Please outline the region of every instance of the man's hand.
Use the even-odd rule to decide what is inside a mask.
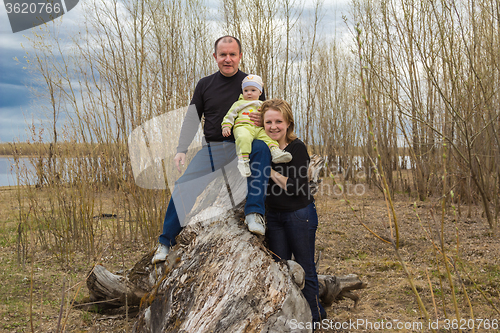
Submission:
[[[177,153],[174,158],[174,161],[178,171],[181,172],[182,172],[180,168],[180,163],[183,167],[185,163],[186,154],[184,153]]]
[[[262,127],[261,116],[260,112],[252,112],[249,114],[250,120],[254,122],[255,126],[260,127]]]
[[[222,135],[225,137],[229,137],[231,134],[231,129],[228,127],[224,127],[222,130]]]

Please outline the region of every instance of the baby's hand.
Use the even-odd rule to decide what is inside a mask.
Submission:
[[[229,127],[225,127],[222,129],[222,133],[224,137],[227,137],[231,135],[231,129]]]

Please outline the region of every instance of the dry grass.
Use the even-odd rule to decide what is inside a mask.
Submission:
[[[85,277],[95,263],[101,263],[113,271],[131,267],[148,249],[145,245],[138,242],[119,241],[130,222],[123,215],[102,219],[100,214],[114,212],[113,193],[102,194],[102,208],[95,212],[96,248],[95,255],[91,256],[83,249],[76,249],[65,259],[56,247],[43,247],[37,231],[29,231],[25,233],[30,247],[26,251],[26,262],[19,253],[18,233],[19,227],[18,217],[19,211],[16,189],[8,187],[0,188],[1,205],[0,210],[0,228],[1,260],[2,268],[0,288],[1,309],[0,314],[1,321],[0,332],[22,332],[31,331],[30,308],[33,314],[33,326],[35,332],[56,332],[63,286],[65,290],[63,322],[67,319],[66,330],[72,332],[84,330],[93,327],[108,326],[110,322],[95,314],[73,310],[68,306],[72,299],[81,300],[87,292],[85,284]],[[50,196],[44,188],[37,191],[41,198],[39,202],[48,204]],[[121,331],[125,323],[112,321],[110,332]],[[31,297],[31,287],[34,293]],[[44,244],[53,244],[48,241]]]
[[[369,288],[361,292],[362,300],[358,308],[352,310],[352,302],[345,301],[333,305],[328,311],[329,317],[341,322],[361,319],[372,322],[391,322],[395,325],[396,321],[407,322],[423,322],[427,331],[427,324],[414,296],[400,262],[396,257],[392,246],[383,243],[374,237],[353,218],[353,213],[342,197],[324,196],[317,198],[317,205],[320,218],[320,227],[318,231],[317,251],[322,251],[322,259],[318,269],[319,273],[341,275],[353,273],[359,275],[363,281],[369,283]],[[498,298],[500,277],[500,267],[496,259],[500,255],[500,251],[496,245],[497,239],[490,230],[478,207],[474,207],[472,217],[455,216],[451,208],[445,219],[445,245],[449,256],[457,260],[456,271],[451,270],[462,318],[470,319],[470,312],[465,294],[462,290],[462,282],[472,303],[475,318],[492,320],[500,316],[487,302],[474,286],[473,280],[499,308]],[[433,321],[438,319],[442,328],[446,318],[455,319],[450,287],[447,282],[441,256],[437,256],[430,239],[439,244],[439,222],[440,201],[434,198],[414,206],[414,199],[402,194],[397,194],[395,202],[395,209],[400,221],[401,253],[412,275],[417,289]],[[385,237],[389,236],[390,230],[386,224],[387,218],[387,208],[383,197],[380,193],[368,190],[362,197],[350,196],[349,199],[355,211],[372,230]],[[458,258],[456,254],[457,231],[460,244]],[[415,332],[420,330],[409,329],[405,332]],[[433,291],[433,296],[429,287],[429,278]]]
[[[70,299],[82,299],[87,293],[84,283],[86,275],[94,263],[102,263],[111,271],[130,268],[150,248],[140,242],[119,241],[118,234],[129,221],[121,213],[115,218],[96,218],[96,223],[102,231],[95,256],[88,256],[85,251],[76,249],[68,262],[61,261],[56,253],[43,249],[28,253],[25,265],[19,264],[17,257],[18,206],[15,189],[3,187],[0,192],[1,201],[0,214],[1,227],[0,232],[2,274],[0,291],[2,324],[0,332],[30,332],[30,302],[32,307],[34,332],[55,331],[61,302],[62,286],[65,284],[64,319],[67,315],[66,330],[70,332],[110,332],[125,331],[126,326],[131,329],[134,318],[127,322],[123,317],[72,310],[68,313]],[[358,222],[342,197],[326,193],[317,196],[317,205],[320,221],[317,236],[317,252],[322,252],[318,270],[320,274],[343,275],[353,273],[369,284],[369,288],[361,292],[361,301],[357,309],[352,309],[353,301],[345,300],[327,309],[329,319],[341,322],[360,319],[373,322],[382,321],[423,322],[422,315],[400,264],[394,255],[394,250],[369,234]],[[439,318],[442,324],[445,317],[444,308],[451,320],[453,315],[450,293],[443,270],[438,271],[437,260],[430,238],[437,240],[438,223],[433,217],[439,209],[439,200],[431,199],[414,207],[414,199],[404,194],[396,194],[395,208],[400,219],[401,252],[408,265],[420,294],[433,319]],[[456,247],[456,229],[460,240],[459,253],[464,270],[457,266],[474,309],[474,318],[491,319],[500,317],[474,286],[473,281],[499,307],[500,266],[497,259],[500,255],[497,239],[490,230],[478,207],[473,207],[473,213],[470,218],[454,215],[452,209],[445,219],[445,243],[453,258]],[[387,209],[384,199],[378,191],[365,188],[366,192],[363,196],[350,195],[349,199],[357,215],[369,226],[384,237],[389,232],[385,225]],[[453,272],[459,304],[464,318],[469,318],[469,311],[457,274]],[[102,196],[102,207],[95,215],[113,211],[112,192]],[[427,271],[432,285],[437,314],[434,309],[427,275]],[[31,242],[37,242],[36,235],[28,233]],[[31,281],[33,281],[33,295],[30,299]],[[419,222],[417,212],[423,226]]]
[[[16,156],[14,155],[22,156],[26,156],[37,155],[41,151],[48,150],[49,144],[47,143],[34,143],[36,144],[28,143],[0,143],[0,156]]]

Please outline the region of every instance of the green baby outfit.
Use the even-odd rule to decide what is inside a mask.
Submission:
[[[262,105],[262,101],[258,100],[247,101],[243,99],[243,95],[240,95],[239,100],[234,103],[224,118],[222,124],[222,128],[229,127],[229,128],[233,127],[233,132],[236,142],[237,155],[239,159],[248,160],[252,145],[253,140],[262,140],[267,144],[271,151],[279,147],[278,143],[270,138],[265,132],[264,128],[256,126],[249,116],[251,112],[258,112],[258,108]]]

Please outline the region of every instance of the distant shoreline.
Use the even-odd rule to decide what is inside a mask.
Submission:
[[[56,144],[50,143],[31,143],[27,142],[11,143],[0,143],[0,157],[47,157],[51,155],[70,157],[93,156],[100,155],[115,151],[116,149],[129,151],[126,144],[122,144],[84,143],[66,142],[64,141]]]
[[[18,156],[10,155],[4,155],[0,154],[0,158],[9,158],[13,159],[16,158],[26,158],[35,157],[35,155],[16,155]]]
[[[10,190],[14,190],[19,186],[17,185],[3,185],[5,186],[0,186],[0,191]]]

